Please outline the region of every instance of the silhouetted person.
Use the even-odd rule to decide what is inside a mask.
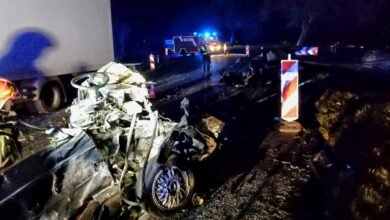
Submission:
[[[203,73],[205,77],[209,77],[211,75],[210,71],[211,65],[211,60],[210,53],[208,51],[206,46],[202,46],[200,51],[202,55],[202,64]]]

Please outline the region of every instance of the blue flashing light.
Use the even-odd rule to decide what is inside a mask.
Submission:
[[[213,38],[211,35],[210,40],[214,40],[214,36]]]
[[[205,32],[205,34],[204,34],[207,39],[210,35],[210,33],[209,32]]]
[[[212,35],[214,36],[217,36],[217,33],[215,32],[214,31]]]
[[[193,35],[196,36],[199,34],[197,32],[193,32]]]

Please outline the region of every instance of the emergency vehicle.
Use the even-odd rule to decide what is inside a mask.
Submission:
[[[193,54],[200,51],[201,46],[207,45],[204,39],[202,37],[198,36],[174,36],[173,38],[174,48],[173,46],[174,52],[175,53],[186,54],[191,53],[189,54]]]
[[[215,53],[222,52],[223,50],[223,45],[220,41],[216,40],[210,40],[208,44],[208,48],[211,53]]]

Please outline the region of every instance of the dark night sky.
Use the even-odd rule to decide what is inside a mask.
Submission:
[[[272,3],[267,7],[266,0],[162,0],[112,0],[112,6],[113,24],[116,53],[120,55],[120,50],[130,50],[137,46],[155,48],[160,47],[164,40],[176,35],[201,31],[207,28],[214,28],[220,32],[221,38],[226,41],[230,40],[231,30],[235,30],[235,40],[239,43],[278,43],[285,40],[295,44],[300,32],[300,25],[291,25],[291,8],[289,3],[294,1],[300,4],[308,0],[267,0]],[[313,44],[325,44],[337,41],[347,43],[366,44],[374,46],[381,46],[390,44],[390,1],[386,0],[310,0],[321,3],[321,13],[313,20],[306,42]]]

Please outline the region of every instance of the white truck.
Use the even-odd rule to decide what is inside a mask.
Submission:
[[[33,112],[44,113],[57,110],[66,99],[67,80],[78,73],[96,70],[114,59],[110,0],[38,0],[34,1],[28,0],[0,1],[0,78],[6,78],[16,84],[22,96],[21,100],[26,104],[27,109]]]

